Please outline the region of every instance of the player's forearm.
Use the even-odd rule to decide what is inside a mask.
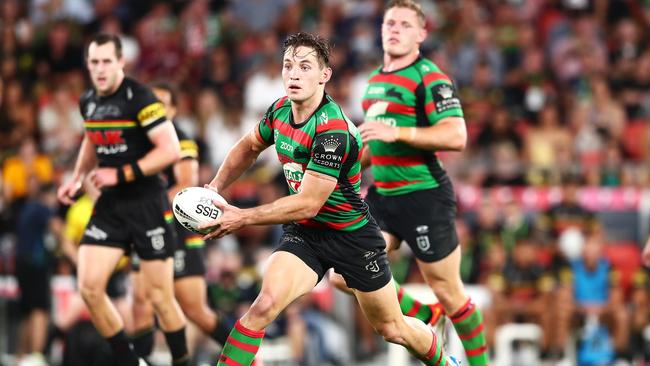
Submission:
[[[362,171],[369,167],[371,164],[371,153],[369,148],[366,144],[362,150],[361,158],[360,161],[361,169]]]
[[[215,187],[218,191],[222,191],[228,187],[237,179],[251,166],[255,163],[261,151],[252,144],[248,135],[246,135],[240,139],[238,143],[230,150],[214,178],[208,185]]]
[[[283,197],[271,203],[248,209],[244,209],[242,213],[244,218],[245,225],[256,225],[279,224],[302,220],[311,218],[317,215],[323,204],[315,200],[307,197],[303,197],[300,194]]]
[[[96,156],[95,149],[91,141],[85,136],[81,145],[80,150],[75,166],[73,174],[73,179],[77,181],[82,181],[88,172],[94,168],[97,164],[97,160]]]
[[[175,143],[157,145],[143,157],[136,162],[138,166],[144,176],[154,175],[160,172],[170,165],[174,164],[180,157],[180,148],[176,139]]]
[[[183,189],[189,187],[199,185],[199,162],[195,159],[185,159],[174,164],[173,171],[176,183],[168,189],[168,196],[171,202],[177,193]]]
[[[435,151],[462,151],[465,147],[467,139],[467,134],[464,120],[459,117],[451,117],[440,122],[434,126],[422,127],[398,127],[397,141],[406,143],[419,149]]]

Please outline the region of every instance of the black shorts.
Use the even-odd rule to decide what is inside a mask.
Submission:
[[[174,253],[174,279],[178,279],[193,276],[205,276],[206,270],[204,256],[204,249],[205,243],[200,235],[191,232],[183,227],[176,220],[175,224],[177,235],[176,247]]]
[[[200,235],[191,232],[175,221],[174,225],[176,232],[176,236],[174,248],[174,280],[192,276],[204,276],[206,272],[204,253],[204,247],[205,243]],[[140,259],[134,253],[131,257],[131,269],[136,272],[140,270]]]
[[[379,228],[373,221],[371,221],[363,227],[355,231],[349,232],[308,228],[297,224],[286,224],[277,251],[285,251],[296,255],[318,275],[319,282],[330,267],[336,271],[343,276],[348,287],[367,292],[378,290],[391,281],[392,277],[385,250],[385,242]]]
[[[91,218],[86,227],[81,243],[122,248],[127,254],[131,253],[132,244],[140,258],[144,260],[166,259],[173,255],[175,232],[172,223],[173,218],[167,196],[165,192],[157,190],[143,196],[124,198],[111,194],[102,194],[96,203]]]
[[[456,205],[453,188],[449,180],[441,182],[440,187],[394,196],[381,195],[377,192],[374,186],[370,187],[365,198],[371,213],[379,225],[382,231],[389,233],[408,243],[416,258],[429,263],[438,261],[448,256],[459,244],[455,227]]]
[[[50,311],[51,301],[51,295],[50,282],[51,276],[50,269],[46,266],[35,265],[28,262],[18,260],[16,264],[16,277],[20,291],[20,297],[19,301],[20,309],[23,314],[28,314],[33,310],[38,309],[46,311]]]

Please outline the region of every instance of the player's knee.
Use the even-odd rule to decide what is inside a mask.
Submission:
[[[249,311],[249,316],[257,319],[265,323],[269,323],[273,321],[277,316],[281,310],[277,300],[277,296],[267,291],[262,291],[259,295],[255,301],[252,305]]]
[[[88,281],[82,281],[79,285],[80,289],[80,293],[84,302],[90,306],[99,303],[104,296],[104,289],[99,286]]]
[[[382,336],[388,342],[401,344],[402,337],[398,326],[396,322],[382,322],[374,325],[376,332]]]
[[[160,309],[164,307],[172,304],[173,296],[173,292],[169,291],[162,286],[154,285],[149,290],[149,300],[152,304],[155,309]]]

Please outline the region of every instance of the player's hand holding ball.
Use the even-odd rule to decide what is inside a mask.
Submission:
[[[193,232],[204,235],[204,239],[219,238],[239,229],[243,226],[243,220],[241,220],[241,210],[236,207],[231,205],[213,188],[207,185],[204,187],[190,187],[182,190],[175,196],[172,204],[175,217],[184,227]]]

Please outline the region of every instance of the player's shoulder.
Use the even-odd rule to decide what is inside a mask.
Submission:
[[[438,82],[444,82],[451,83],[451,78],[445,72],[441,70],[439,66],[432,61],[424,57],[420,57],[412,66],[413,70],[417,72],[421,77],[424,82],[428,84],[435,81]]]
[[[81,95],[79,99],[79,104],[81,105],[85,105],[83,104],[87,103],[92,100],[95,94],[95,92],[94,88],[88,88],[90,89],[86,89]]]
[[[326,94],[325,97],[325,101],[315,113],[315,115],[317,126],[317,133],[323,132],[327,130],[348,130],[351,122],[341,107],[331,96]]]
[[[285,108],[290,108],[291,106],[289,98],[287,96],[283,96],[283,97],[276,99],[269,107],[267,111],[272,113]]]
[[[123,87],[125,97],[129,102],[133,101],[144,100],[149,101],[153,99],[156,99],[151,88],[144,84],[134,79],[129,77],[125,77]]]

